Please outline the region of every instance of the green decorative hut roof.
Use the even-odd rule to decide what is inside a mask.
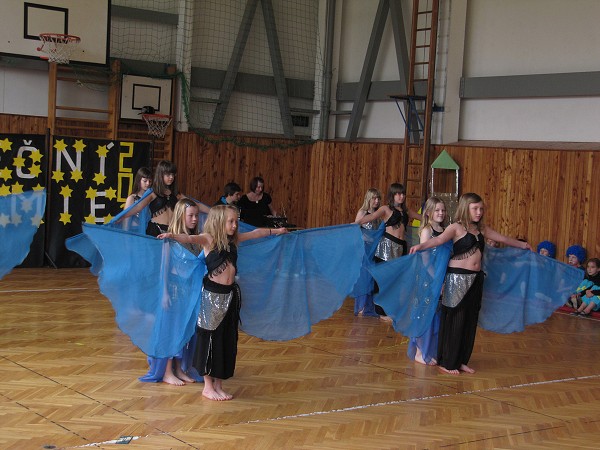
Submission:
[[[442,169],[459,170],[459,166],[444,149],[432,164],[431,167],[434,169]]]

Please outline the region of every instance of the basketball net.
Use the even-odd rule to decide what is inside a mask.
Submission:
[[[39,35],[42,45],[36,49],[46,54],[47,56],[42,56],[43,59],[60,64],[68,64],[70,61],[70,57],[81,40],[78,36],[64,34],[48,33],[43,33]]]
[[[171,122],[172,118],[171,116],[159,114],[141,114],[146,123],[148,127],[148,134],[155,137],[160,139],[164,138],[167,128]]]

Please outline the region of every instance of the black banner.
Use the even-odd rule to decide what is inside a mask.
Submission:
[[[40,191],[46,187],[48,159],[45,147],[45,136],[41,135],[0,134],[0,196],[5,196],[11,194],[16,194],[28,191]],[[29,254],[20,267],[41,267],[44,263],[44,251],[45,227],[42,222],[31,244]]]
[[[60,137],[54,137],[52,148],[52,162],[50,172],[49,216],[48,254],[54,264],[59,267],[80,267],[87,266],[87,262],[78,255],[65,249],[64,240],[81,232],[81,223],[105,224],[121,211],[131,188],[136,171],[148,162],[150,144]]]

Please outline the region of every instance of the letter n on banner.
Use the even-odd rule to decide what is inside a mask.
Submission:
[[[66,249],[64,243],[66,239],[82,232],[81,222],[96,224],[105,224],[121,211],[130,192],[134,176],[138,169],[148,163],[150,143],[84,139],[55,136],[52,145],[52,165],[50,169],[49,220],[48,254],[57,267],[83,267],[89,265],[80,256]]]

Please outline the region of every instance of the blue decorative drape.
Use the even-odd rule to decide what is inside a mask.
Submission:
[[[288,340],[309,333],[312,325],[331,316],[342,304],[358,278],[364,249],[361,232],[357,224],[300,231],[278,237],[274,236],[245,242],[240,245],[238,261],[239,281],[242,290],[241,327],[246,333],[268,340]],[[178,244],[105,226],[83,225],[85,238],[101,256],[98,282],[102,293],[109,299],[116,312],[117,324],[145,354],[159,358],[175,355],[192,336],[199,308],[202,278],[205,271],[204,258],[194,256]]]
[[[550,258],[539,255],[531,251],[512,248],[486,248],[483,260],[483,269],[486,274],[479,324],[484,329],[500,333],[522,332],[526,326],[543,322],[559,307],[564,304],[569,294],[574,292],[583,277],[582,271]],[[393,320],[395,330],[409,337],[419,337],[431,323],[437,304],[451,248],[448,243],[435,249],[373,265],[369,268],[380,288],[380,293],[375,296],[375,303],[380,304]]]
[[[24,260],[29,252],[33,238],[44,216],[46,201],[46,193],[44,189],[39,191],[30,191],[0,197],[0,242],[2,242],[2,251],[0,251],[0,280]]]

